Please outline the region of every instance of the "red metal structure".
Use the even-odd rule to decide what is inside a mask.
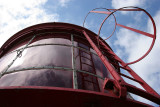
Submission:
[[[108,15],[101,24],[100,29],[98,35],[87,29],[76,25],[65,23],[45,23],[32,26],[22,30],[14,35],[9,39],[4,44],[0,49],[0,87],[1,105],[6,107],[9,106],[28,106],[54,106],[52,105],[61,106],[88,107],[124,106],[151,106],[149,105],[135,100],[131,97],[129,93],[132,93],[145,98],[160,105],[160,98],[159,94],[152,89],[148,84],[131,69],[128,65],[135,63],[139,61],[145,57],[151,50],[154,44],[156,37],[156,29],[155,24],[152,18],[149,13],[144,10],[140,8],[134,7],[129,7],[129,9],[126,7],[118,9],[105,9],[106,11],[96,11],[95,12],[96,8],[88,13],[95,13],[108,14]],[[111,37],[118,26],[131,30],[150,37],[153,39],[152,45],[145,55],[140,58],[139,59],[129,63],[126,63],[122,60],[114,53],[110,47],[100,36],[100,31],[102,26],[105,21],[110,15],[113,15],[115,19],[115,27],[113,33],[107,39]],[[118,11],[144,11],[148,15],[152,22],[154,30],[154,34],[150,34],[139,30],[122,25],[117,23],[114,13]],[[130,84],[123,80],[122,76],[123,76],[140,84],[144,89],[143,90],[135,86]],[[132,77],[126,75],[121,72],[119,68],[126,70]]]

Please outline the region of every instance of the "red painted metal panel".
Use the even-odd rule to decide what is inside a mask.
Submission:
[[[142,96],[147,99],[152,101],[158,104],[160,104],[160,95],[158,98],[157,95],[153,95],[152,93],[149,93],[132,85],[131,84],[127,84],[124,86],[126,86],[128,91],[140,96]]]
[[[82,90],[76,90],[67,88],[47,87],[19,86],[17,87],[6,87],[0,88],[1,104],[2,107],[34,107],[32,106],[39,107],[47,107],[56,106],[63,107],[61,106],[76,107],[109,107],[107,106],[114,107],[119,106],[124,107],[122,106],[133,107],[151,107],[150,105],[139,102],[134,100],[128,99],[120,99],[117,97],[113,97],[106,93],[104,93],[106,94],[97,92]]]

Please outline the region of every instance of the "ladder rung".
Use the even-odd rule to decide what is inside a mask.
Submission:
[[[88,54],[89,56],[90,54],[90,53],[79,49],[81,51]]]
[[[109,52],[109,50],[103,47],[99,47],[102,48],[100,50],[104,51]]]
[[[91,73],[95,75],[96,75],[96,73],[94,69],[93,68],[92,72],[86,70],[80,69],[83,71]],[[81,74],[85,74],[93,76],[93,75],[86,73],[81,72],[83,73]]]
[[[127,91],[131,92],[132,93],[143,97],[158,104],[160,104],[159,96],[153,95],[152,93],[145,91],[130,84],[126,83],[125,84],[125,85],[127,89]]]
[[[104,54],[115,57],[116,56],[108,51],[105,52],[102,50],[104,53]]]
[[[105,48],[103,45],[100,45],[100,48],[106,49]],[[108,50],[108,49],[107,48],[107,50]]]
[[[89,66],[93,68],[93,66],[83,62],[81,63]]]
[[[118,71],[119,74],[127,78],[132,80],[141,84],[144,84],[142,82],[133,78],[126,75],[119,72]]]
[[[85,81],[98,85],[97,83],[87,80],[84,79],[83,81]]]
[[[104,44],[100,45],[100,48],[104,48],[102,49],[108,53],[113,55],[113,54],[109,52],[113,50],[107,49],[102,45]],[[100,43],[101,43],[101,42],[100,41]],[[114,54],[114,56],[115,56],[115,55]]]
[[[117,65],[116,63],[110,62],[112,65],[116,66],[125,70],[130,71],[130,70],[124,67]]]
[[[89,72],[89,71],[81,69],[82,71]]]
[[[110,57],[107,59],[110,59],[114,61],[120,62],[121,64],[121,61],[116,59],[115,58],[108,55],[105,56]]]
[[[79,45],[78,47],[80,47],[80,48],[88,50],[88,49]]]
[[[92,61],[92,60],[84,56],[80,56],[87,59],[91,61]]]
[[[105,55],[107,55],[111,57],[111,56],[114,57],[115,57],[115,55],[109,52],[105,53]]]

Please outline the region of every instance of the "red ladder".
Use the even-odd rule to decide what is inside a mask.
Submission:
[[[83,32],[84,36],[85,36],[92,47],[96,52],[105,66],[111,74],[113,76],[114,80],[112,80],[106,79],[104,82],[104,88],[109,87],[105,85],[107,85],[114,84],[115,86],[119,91],[119,97],[125,98],[127,94],[127,91],[137,95],[141,96],[154,102],[158,104],[160,104],[160,98],[159,94],[155,91],[140,77],[122,60],[106,45],[103,41],[99,39],[99,45],[102,49],[103,47],[103,54],[98,47],[95,44],[95,43],[91,40],[96,38],[97,37],[92,37],[92,39],[90,37],[84,30]],[[143,90],[127,83],[125,82],[121,76],[123,76],[136,82],[140,84],[145,90]],[[120,73],[118,73],[112,65],[116,66],[125,70],[131,75],[133,76],[131,77],[130,77],[124,74]],[[107,57],[111,59],[116,60],[119,64],[114,63],[114,60],[111,64],[106,58]],[[120,63],[121,65],[121,66],[119,65]]]

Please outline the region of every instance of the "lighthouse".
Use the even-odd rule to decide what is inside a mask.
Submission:
[[[148,12],[143,9],[135,7],[126,7],[118,9],[105,9],[105,11],[99,11],[98,9],[94,9],[87,14],[84,21],[83,26],[80,26],[68,23],[56,22],[52,22],[39,24],[28,27],[16,33],[6,41],[0,49],[0,87],[1,105],[5,107],[36,106],[40,107],[47,106],[65,106],[84,107],[129,106],[151,106],[133,99],[130,93],[143,97],[155,103],[160,104],[160,95],[150,87],[138,74],[128,66],[135,63],[146,57],[149,53],[154,45],[156,38],[156,27],[154,21]],[[138,59],[132,62],[127,63],[117,56],[109,45],[100,36],[101,28],[105,22],[112,14],[115,19],[115,28],[112,34],[106,39],[110,38],[116,29],[116,27],[120,27],[126,29],[142,34],[151,38],[152,40],[152,44],[146,53]],[[152,22],[154,30],[153,34],[141,31],[118,23],[114,14],[119,11],[141,11],[147,14]],[[90,13],[107,14],[107,16],[102,23],[97,34],[86,28],[85,27],[85,21]],[[145,89],[142,89],[130,84],[121,77],[127,78],[141,85]],[[122,69],[129,73],[132,76],[127,76],[120,70]]]

